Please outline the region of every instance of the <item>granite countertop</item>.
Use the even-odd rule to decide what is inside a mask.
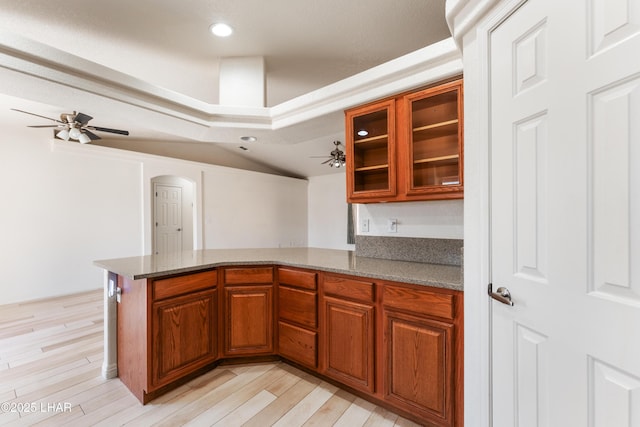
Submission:
[[[256,265],[267,264],[297,267],[364,277],[458,290],[463,290],[462,270],[460,266],[445,265],[382,259],[357,256],[352,251],[314,248],[276,248],[272,249],[216,249],[185,251],[168,255],[152,255],[94,261],[96,266],[134,280],[158,277],[175,274],[195,272],[220,266],[237,265]]]

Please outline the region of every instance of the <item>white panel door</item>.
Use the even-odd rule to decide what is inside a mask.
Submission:
[[[525,426],[640,426],[640,0],[529,0],[514,10],[490,33],[491,273],[494,293],[500,286],[510,290],[513,307],[492,299],[492,378],[493,425],[498,427]]]
[[[182,188],[178,186],[155,184],[155,205],[154,209],[155,223],[155,254],[167,254],[182,251]]]

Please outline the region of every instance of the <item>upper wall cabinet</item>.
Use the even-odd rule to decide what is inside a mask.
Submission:
[[[388,199],[396,196],[396,125],[395,121],[396,113],[396,100],[386,100],[352,110],[346,111],[347,153],[347,177],[348,197],[361,197],[365,199]]]
[[[391,201],[410,201],[463,198],[463,96],[462,79],[403,95],[346,111],[347,171],[347,197],[349,202],[360,203]]]

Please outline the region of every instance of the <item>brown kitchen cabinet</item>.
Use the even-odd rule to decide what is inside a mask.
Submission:
[[[229,268],[224,270],[224,337],[223,352],[225,357],[237,356],[274,354],[274,318],[273,314],[274,300],[274,288],[273,267],[256,267],[254,268]]]
[[[163,387],[194,374],[216,361],[218,332],[217,283],[217,270],[157,279],[131,280],[118,275],[118,286],[121,290],[121,300],[117,307],[118,313],[117,331],[118,375],[122,381],[141,402],[145,403],[152,399]]]
[[[278,271],[278,351],[279,355],[287,359],[313,369],[317,369],[317,272],[281,267]]]
[[[345,116],[347,159],[347,201],[355,203],[451,199],[463,197],[463,89],[462,80],[458,79],[421,90],[346,111]]]
[[[170,383],[199,367],[207,364],[215,360],[217,356],[216,338],[217,334],[217,290],[213,289],[168,299],[153,303],[152,316],[152,346],[153,350],[152,359],[152,387],[156,388]]]
[[[396,151],[395,100],[386,100],[345,112],[346,114],[346,122],[347,142],[346,147],[347,191],[348,197],[363,200],[393,198],[396,194]]]
[[[118,376],[141,402],[145,403],[225,360],[279,357],[336,384],[341,384],[360,396],[391,409],[424,425],[463,426],[463,293],[459,291],[371,279],[363,277],[275,265],[263,266],[226,266],[196,273],[136,280],[117,275],[117,285],[122,292],[118,309]]]
[[[321,373],[337,380],[351,387],[373,394],[375,390],[375,325],[374,284],[370,282],[330,275],[324,275],[322,305],[323,326],[321,332],[322,346]]]
[[[461,324],[461,294],[444,293],[401,286],[385,285],[383,289],[383,336],[384,348],[382,352],[383,366],[383,399],[398,408],[413,413],[435,425],[442,426],[462,425],[462,366],[463,362]]]

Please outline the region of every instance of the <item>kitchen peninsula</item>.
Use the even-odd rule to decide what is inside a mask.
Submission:
[[[463,287],[461,266],[389,260],[357,256],[351,251],[310,248],[195,250],[164,256],[155,255],[96,261],[95,265],[105,270],[105,358],[102,375],[109,378],[118,376],[143,404],[174,387],[222,363],[281,359],[417,421],[434,425],[462,425],[463,371]]]

